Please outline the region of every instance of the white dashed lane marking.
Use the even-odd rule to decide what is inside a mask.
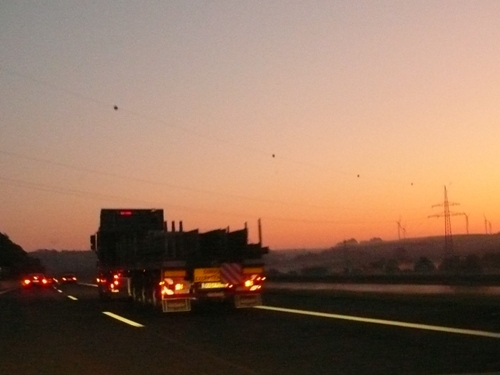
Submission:
[[[115,314],[107,311],[103,311],[103,314],[122,322],[135,327],[143,327],[145,326],[141,324]]]

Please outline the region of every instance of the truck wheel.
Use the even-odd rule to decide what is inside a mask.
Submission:
[[[147,304],[147,296],[146,291],[144,287],[141,288],[140,297],[140,302],[143,304]]]
[[[158,294],[158,290],[155,288],[152,289],[151,298],[151,303],[152,305],[155,309],[160,307],[160,300]]]
[[[139,302],[139,296],[138,291],[136,287],[137,286],[132,286],[132,300],[135,302]]]

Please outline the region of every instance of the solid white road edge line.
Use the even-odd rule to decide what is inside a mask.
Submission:
[[[80,285],[95,287],[99,286],[97,284],[85,283],[77,283]]]
[[[106,311],[101,312],[106,315],[122,322],[130,325],[136,327],[143,327],[145,326],[141,324],[125,318],[113,313]]]
[[[266,310],[289,313],[336,319],[360,322],[393,326],[416,329],[442,332],[485,337],[500,339],[500,333],[484,331],[447,327],[430,325],[386,320],[343,315],[292,309],[268,306],[256,306],[255,308]]]

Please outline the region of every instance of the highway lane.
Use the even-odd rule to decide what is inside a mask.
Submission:
[[[313,316],[298,314],[294,311],[275,311],[260,309],[229,311],[214,307],[201,309],[185,314],[163,314],[142,306],[131,305],[125,301],[99,302],[95,288],[79,285],[61,286],[62,293],[52,290],[15,291],[0,295],[1,344],[0,349],[0,373],[21,374],[123,374],[359,374],[444,374],[500,372],[500,338],[436,331],[341,319],[328,316]],[[500,333],[499,319],[495,313],[496,301],[470,304],[412,299],[397,300],[386,297],[355,298],[351,296],[280,293],[266,293],[265,305],[295,310],[316,311],[343,316],[355,316],[463,328],[481,332]],[[138,323],[143,327],[133,327],[102,313],[109,312]]]
[[[86,299],[90,293],[78,293],[78,287],[68,287],[72,294],[58,292],[54,290],[21,290],[1,295],[0,303],[1,339],[0,354],[0,373],[25,375],[36,374],[98,374],[121,375],[146,373],[151,374],[256,374],[238,365],[206,353],[193,354],[193,348],[180,342],[173,341],[167,336],[158,336],[153,327],[142,330],[131,327],[104,315],[102,306],[93,298]],[[82,298],[76,297],[81,294]]]

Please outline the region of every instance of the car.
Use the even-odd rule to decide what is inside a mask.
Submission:
[[[46,275],[47,278],[51,284],[55,285],[59,283],[57,278],[53,276],[49,275]]]
[[[29,274],[23,278],[21,283],[23,287],[47,287],[52,285],[53,280],[42,273],[32,273],[30,274]]]
[[[59,278],[59,282],[62,283],[75,283],[77,282],[77,278],[75,274],[73,273],[63,273]]]

